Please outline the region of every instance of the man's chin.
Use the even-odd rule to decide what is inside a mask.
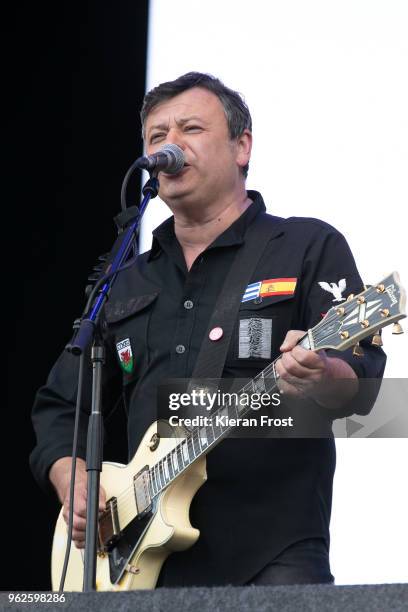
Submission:
[[[186,185],[178,184],[173,184],[171,185],[167,185],[159,190],[159,196],[164,202],[170,206],[176,206],[181,203],[184,202],[193,196],[195,191]]]

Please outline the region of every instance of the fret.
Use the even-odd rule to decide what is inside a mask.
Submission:
[[[171,480],[174,478],[175,474],[174,475],[173,465],[171,459],[171,455],[169,454],[165,457],[167,457],[167,463]]]
[[[152,474],[152,478],[154,485],[155,490],[156,488],[155,494],[157,494],[159,490],[159,487],[157,481],[155,466],[156,467],[154,464]]]
[[[242,415],[242,413],[246,410],[247,406],[242,403],[241,402],[239,397],[236,405],[237,414]]]
[[[263,374],[263,371],[253,379],[252,382],[253,391],[257,393],[261,393],[265,392],[265,382]]]
[[[188,465],[190,462],[187,444],[187,440],[184,440],[181,444],[182,452],[184,459],[185,465]]]
[[[239,405],[240,404],[236,402],[232,402],[228,404],[228,406],[229,416],[234,418],[238,418],[240,414]]]
[[[151,491],[151,495],[152,497],[156,495],[157,493],[156,489],[155,489],[153,477],[152,471],[150,468],[149,473],[149,483]]]
[[[188,455],[189,453],[190,464],[195,458],[194,448],[193,444],[192,435],[189,435],[187,439]]]
[[[170,479],[170,476],[168,467],[167,462],[167,457],[164,457],[162,461],[163,461],[164,474],[166,482],[167,484]]]
[[[211,415],[210,420],[210,424],[211,425],[207,426],[207,435],[208,445],[210,445],[214,442],[215,438],[215,435],[213,429],[213,421],[214,423],[213,415]]]
[[[214,413],[212,421],[212,427],[214,434],[214,439],[217,440],[222,434],[222,428],[217,423],[216,419],[216,415],[219,414],[219,411],[215,412],[217,413]]]
[[[162,487],[163,486],[160,477],[160,468],[158,463],[155,464],[157,465],[153,466],[156,468],[156,474],[157,482],[159,490],[159,492]]]
[[[178,462],[180,466],[180,470],[184,469],[184,465],[182,453],[180,445],[177,445],[176,450]]]
[[[171,452],[168,455],[169,459],[169,463],[171,471],[173,475],[173,479],[177,474],[176,473],[173,456],[173,451],[169,451]]]
[[[168,477],[166,474],[166,470],[165,461],[163,457],[161,460],[161,471],[163,478],[164,484],[167,485],[168,483]]]
[[[200,443],[202,448],[205,448],[208,444],[207,438],[207,434],[206,427],[201,427],[199,431],[200,437]]]
[[[162,471],[161,468],[160,462],[156,464],[157,466],[158,478],[160,486],[160,488],[163,488],[164,484]]]
[[[196,457],[200,455],[201,453],[201,448],[199,444],[198,435],[197,431],[195,429],[193,432],[193,436],[192,436],[194,452]]]
[[[177,456],[177,451],[175,450],[173,450],[171,454],[173,462],[174,467],[174,471],[176,475],[177,475],[180,470],[179,467]]]
[[[275,364],[276,362],[274,361],[272,364],[272,371],[275,383],[276,385],[277,377],[276,367]]]

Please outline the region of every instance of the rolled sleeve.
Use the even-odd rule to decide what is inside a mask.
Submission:
[[[340,304],[351,294],[357,294],[364,290],[364,284],[357,269],[353,256],[344,236],[330,226],[324,224],[316,235],[304,263],[304,275],[302,279],[303,303],[302,317],[305,329],[310,329],[320,322],[330,308]],[[339,351],[332,349],[327,350],[327,355],[341,359],[350,365],[360,381],[359,390],[353,399],[336,412],[334,418],[339,418],[353,414],[368,414],[373,406],[379,391],[386,363],[386,355],[382,348],[371,344],[372,336],[361,341],[360,345],[364,352],[362,357],[354,356],[351,348],[344,351]]]

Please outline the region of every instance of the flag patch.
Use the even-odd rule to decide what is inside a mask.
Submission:
[[[275,278],[256,282],[248,285],[242,298],[242,302],[246,302],[261,297],[267,297],[277,295],[293,295],[295,291],[297,282],[297,278],[289,277],[291,278]]]
[[[125,340],[121,341],[116,344],[117,351],[121,367],[127,373],[132,373],[134,364],[133,359],[132,349],[129,338],[125,339]]]
[[[259,295],[260,288],[262,284],[262,281],[259,281],[248,285],[243,296],[242,301],[243,302],[249,301],[258,297]]]

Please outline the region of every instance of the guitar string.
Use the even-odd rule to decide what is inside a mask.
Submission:
[[[185,442],[188,446],[189,439],[194,452],[194,436],[201,438],[199,431],[204,428],[197,427],[193,429],[190,435],[186,437],[183,441],[176,444],[174,448],[158,461],[149,468],[149,482],[151,490],[154,491],[153,484],[153,475],[159,483],[159,487],[155,486],[158,491],[154,493],[153,498],[157,496],[164,489],[200,456],[228,433],[234,426],[230,426],[203,449],[199,443],[200,452],[192,459],[188,461],[186,466],[182,460],[182,468],[177,474],[172,466],[173,475],[168,482],[163,486],[153,471],[158,470],[160,475],[164,473],[164,467],[159,464],[167,462],[171,454],[179,451],[183,459],[183,452],[180,446]],[[311,330],[314,343],[321,341],[325,336],[324,329],[326,325],[339,319],[339,314],[336,309],[344,304],[350,306],[349,311],[344,313],[343,317],[351,312],[357,302],[357,296],[349,302],[344,302],[337,307],[332,307],[335,309],[332,314],[325,317]],[[120,505],[120,509],[126,512],[126,507],[136,505],[134,486],[129,486],[116,496],[115,501],[116,505]],[[279,356],[257,375],[250,382],[236,393],[242,394],[247,386],[251,385],[253,391],[253,382],[268,377],[271,372],[275,380],[275,385],[267,392],[270,393],[277,388],[275,373],[275,365],[282,356]],[[376,294],[380,295],[375,286],[370,288],[364,292],[366,299]],[[227,404],[228,409],[232,404]]]

